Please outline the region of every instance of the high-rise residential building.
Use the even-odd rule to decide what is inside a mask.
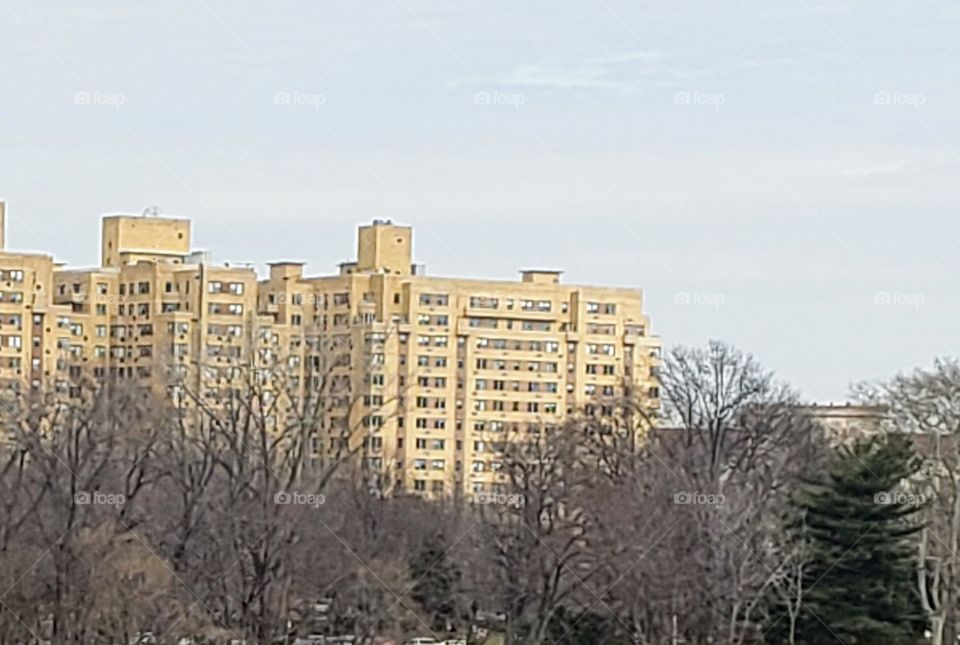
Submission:
[[[236,388],[244,370],[282,372],[287,407],[277,407],[279,416],[311,400],[323,400],[313,448],[317,462],[345,446],[356,450],[367,466],[393,488],[432,497],[503,491],[502,456],[506,443],[525,433],[556,427],[573,415],[614,416],[624,397],[654,413],[659,406],[657,372],[661,345],[651,331],[639,290],[562,284],[560,271],[524,269],[518,282],[434,277],[412,262],[412,228],[383,221],[360,227],[356,261],[342,263],[334,276],[306,276],[301,262],[274,262],[263,280],[252,268],[214,265],[206,253],[191,252],[189,220],[123,215],[103,218],[100,268],[71,269],[55,266],[50,256],[0,253],[0,378],[35,387],[51,382],[68,393],[82,380],[129,379],[171,395],[216,406]]]

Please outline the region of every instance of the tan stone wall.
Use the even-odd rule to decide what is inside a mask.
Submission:
[[[187,255],[190,251],[190,221],[185,219],[177,219],[153,217],[111,216],[103,218],[101,248],[102,266],[107,267],[119,266],[124,262],[134,263],[141,259],[175,258]]]
[[[408,227],[397,226],[390,224],[376,224],[360,227],[358,238],[358,254],[357,271],[364,272],[385,272],[397,275],[406,275],[410,273],[412,259],[412,229]]]

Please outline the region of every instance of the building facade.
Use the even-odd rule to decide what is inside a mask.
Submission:
[[[861,438],[880,434],[887,430],[892,418],[890,410],[882,405],[845,402],[838,404],[812,404],[800,406],[800,411],[814,420],[823,431],[826,439],[832,443],[845,443]]]
[[[525,270],[517,282],[433,277],[412,262],[412,229],[380,220],[359,229],[356,261],[342,263],[335,275],[308,277],[301,262],[275,262],[261,280],[252,268],[213,265],[206,254],[191,252],[189,220],[156,217],[114,216],[103,218],[100,268],[86,269],[59,268],[49,256],[0,252],[0,378],[24,388],[51,383],[68,394],[83,380],[128,379],[184,400],[217,406],[236,389],[246,370],[283,375],[271,382],[286,404],[277,408],[278,425],[313,401],[320,401],[319,421],[311,450],[318,464],[347,447],[394,489],[435,497],[504,491],[501,457],[507,441],[523,433],[559,425],[572,415],[614,416],[625,395],[653,413],[660,406],[656,372],[660,359],[660,340],[652,335],[639,290],[564,284],[558,271]]]

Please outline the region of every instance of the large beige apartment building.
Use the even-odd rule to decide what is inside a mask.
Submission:
[[[412,228],[381,221],[359,228],[357,260],[340,264],[336,275],[308,277],[301,262],[275,262],[262,280],[252,268],[214,265],[207,254],[191,250],[189,220],[161,217],[117,215],[102,219],[101,267],[75,270],[56,265],[50,256],[0,251],[0,377],[5,387],[55,387],[69,396],[83,380],[127,379],[153,387],[181,401],[219,405],[249,370],[280,372],[289,410],[322,399],[322,413],[311,451],[317,463],[347,445],[394,489],[435,497],[506,491],[500,463],[505,443],[526,432],[556,426],[572,415],[613,416],[624,396],[654,413],[660,404],[656,374],[660,358],[660,340],[652,335],[639,290],[562,284],[558,271],[524,270],[518,282],[431,277],[412,261]]]

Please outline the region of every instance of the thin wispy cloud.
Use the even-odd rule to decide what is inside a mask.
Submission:
[[[447,86],[452,89],[485,85],[527,89],[594,90],[627,95],[644,93],[654,86],[668,86],[710,75],[710,71],[703,69],[686,69],[667,62],[664,54],[660,52],[635,51],[559,61],[524,63],[504,72],[461,77],[450,81]]]

